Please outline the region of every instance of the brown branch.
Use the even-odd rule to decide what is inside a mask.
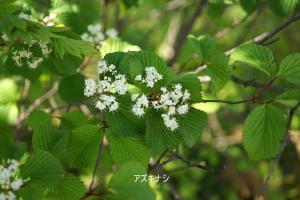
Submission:
[[[276,28],[272,31],[263,35],[260,38],[259,36],[255,42],[257,44],[263,44],[268,40],[286,28],[290,25],[299,20],[300,20],[300,15],[299,13],[295,15],[290,18],[284,23]]]
[[[286,21],[282,24],[277,27],[271,31],[266,33],[261,34],[252,39],[238,46],[226,51],[225,54],[226,55],[228,56],[232,54],[235,49],[239,46],[243,45],[244,44],[250,43],[254,43],[259,45],[263,45],[270,39],[285,29],[292,24],[300,20],[300,15],[299,13],[291,17]]]
[[[27,110],[20,114],[16,121],[16,125],[20,125],[36,108],[49,99],[57,92],[58,88],[58,82],[54,82],[54,83],[50,89],[42,96],[34,101],[28,108]]]
[[[194,163],[191,162],[184,158],[177,152],[176,152],[172,154],[170,158],[161,162],[160,162],[163,157],[162,155],[164,155],[167,153],[163,153],[159,158],[155,164],[148,169],[148,173],[150,173],[154,170],[158,170],[162,168],[162,167],[175,160],[179,160],[186,164],[185,168],[197,168],[208,171],[209,172],[215,172],[215,169],[210,168],[205,165],[201,164],[200,162]]]
[[[250,80],[244,80],[240,78],[233,75],[232,74],[231,79],[232,81],[239,84],[245,86],[243,87],[248,87],[248,86],[256,88],[260,88],[264,87],[265,84],[260,82],[255,81],[254,79]],[[286,91],[287,89],[282,87],[271,85],[269,88],[275,91],[282,92]]]
[[[291,17],[285,22],[277,27],[271,31],[266,33],[261,34],[250,40],[237,46],[226,51],[225,54],[226,56],[230,56],[234,51],[236,48],[244,44],[250,43],[254,43],[260,45],[265,45],[267,41],[291,25],[299,20],[300,20],[300,15],[298,12],[297,14]],[[198,73],[202,71],[206,68],[206,65],[202,65],[198,67],[197,67],[194,73]],[[238,79],[233,78],[235,82]],[[253,83],[250,85],[248,86],[253,86]],[[246,85],[246,83],[243,84]],[[254,85],[256,85],[255,83]]]
[[[260,195],[266,191],[268,186],[268,183],[274,170],[278,163],[284,151],[286,145],[288,144],[289,140],[289,130],[291,126],[292,120],[294,116],[296,111],[300,106],[300,100],[290,111],[288,117],[285,133],[283,140],[282,139],[281,145],[279,151],[275,157],[272,161],[267,177],[266,177],[261,190],[258,195]]]
[[[96,175],[101,159],[101,152],[103,145],[103,138],[102,140],[99,144],[98,149],[96,160],[93,170],[92,174],[92,178],[87,191],[84,196],[79,199],[82,200],[83,200],[91,196],[95,196],[93,195],[99,196],[95,194],[94,193],[94,188],[93,188],[95,180]],[[108,129],[107,123],[106,125],[105,121],[103,127],[100,128],[103,129],[103,133],[107,127]]]
[[[170,57],[168,63],[171,67],[175,62],[176,60],[179,55],[181,49],[183,45],[187,35],[189,34],[192,29],[193,26],[196,21],[197,18],[201,15],[204,8],[207,2],[207,0],[201,0],[201,1],[198,5],[193,15],[190,20],[186,23],[182,24],[182,25],[179,30],[178,34],[175,41],[177,41],[174,46],[174,55]]]
[[[237,101],[223,100],[204,100],[204,99],[196,102],[203,103],[209,103],[213,102],[218,103],[235,104],[238,104],[251,102],[251,98],[242,100]]]

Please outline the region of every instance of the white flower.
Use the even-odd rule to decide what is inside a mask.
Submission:
[[[167,127],[172,131],[176,130],[179,126],[175,118],[173,116],[173,118],[168,115],[164,114],[161,115],[161,116],[163,120],[166,127]]]
[[[109,71],[112,71],[108,66],[105,60],[101,60],[98,62],[97,69],[98,74],[102,74]]]
[[[85,83],[84,95],[88,97],[93,96],[96,92],[97,85],[96,82],[92,79],[87,79],[86,78]]]
[[[14,200],[16,199],[16,195],[12,192],[15,191],[16,191],[20,189],[24,183],[24,180],[17,178],[17,174],[19,166],[20,165],[18,161],[14,160],[7,160],[4,164],[0,165],[0,191],[2,191],[0,194],[0,200]]]
[[[121,95],[125,95],[128,89],[126,83],[126,79],[125,75],[122,75],[120,74],[116,76],[113,85],[117,93]]]
[[[142,80],[142,76],[141,75],[137,75],[135,78],[136,81],[141,81]]]
[[[132,112],[136,115],[140,117],[144,115],[145,113],[145,107],[146,109],[149,105],[149,101],[145,95],[144,94],[139,97],[139,96],[140,95],[136,94],[132,96],[132,100],[135,101],[135,104],[133,105]]]
[[[24,19],[30,21],[34,20],[33,19],[31,15],[21,12],[18,16],[19,18]]]
[[[97,101],[96,104],[96,106],[95,107],[101,111],[105,109],[106,109],[106,105],[101,101]]]
[[[116,38],[118,34],[117,30],[113,28],[109,29],[106,31],[106,33],[107,37],[112,38]]]
[[[38,67],[44,60],[44,58],[42,57],[36,57],[33,52],[32,49],[33,45],[36,45],[40,50],[44,57],[48,57],[48,56],[52,51],[52,49],[49,49],[48,44],[48,42],[39,41],[35,40],[30,41],[32,42],[24,42],[25,48],[18,50],[13,51],[12,54],[12,58],[16,64],[20,67],[25,63],[31,68],[34,69]]]
[[[188,104],[184,104],[184,105],[179,106],[177,112],[181,115],[182,115],[187,113],[189,109]]]
[[[6,33],[3,33],[1,36],[2,39],[7,42],[8,40],[9,42],[9,39]]]
[[[102,31],[102,25],[100,24],[91,24],[87,26],[87,32],[85,32],[81,35],[81,39],[87,41],[95,43],[96,45],[103,44],[101,43],[105,40],[105,36],[103,32]],[[111,34],[112,36],[116,33],[110,32],[108,33]]]
[[[47,26],[51,26],[55,25],[54,22],[55,18],[57,17],[56,13],[51,12],[49,15],[44,17],[43,19],[43,23]]]
[[[146,84],[148,88],[149,86],[150,88],[154,87],[154,84],[163,78],[161,74],[158,73],[155,67],[151,66],[149,67],[145,67],[145,71],[146,75],[143,79],[142,76],[143,75],[137,75],[135,78],[136,81],[141,81],[141,82]]]
[[[23,184],[23,180],[22,179],[18,179],[14,181],[10,184],[12,189],[15,190],[19,190],[19,189]]]
[[[139,95],[140,94],[135,94],[131,95],[131,97],[132,101],[136,101]]]
[[[9,191],[6,198],[8,199],[6,200],[15,200],[16,198],[15,194],[13,192]]]

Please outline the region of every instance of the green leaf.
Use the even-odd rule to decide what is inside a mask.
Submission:
[[[57,130],[51,126],[47,125],[41,125],[43,126],[36,127],[34,128],[34,132],[33,136],[32,141],[33,148],[35,151],[42,150],[48,151],[56,155],[63,153],[65,151],[68,141],[69,134],[65,132],[62,132]]]
[[[190,108],[187,114],[181,117],[180,121],[179,119],[179,123],[178,134],[179,132],[182,136],[186,144],[190,146],[194,145],[194,144],[197,140],[202,132],[207,123],[207,115],[205,112],[198,110],[194,108]]]
[[[291,89],[293,90],[289,90],[285,92],[284,92],[277,96],[276,97],[275,99],[280,100],[299,100],[300,98],[300,90],[298,89]]]
[[[158,56],[154,53],[149,51],[140,51],[136,52],[130,52],[126,54],[122,60],[119,65],[119,69],[121,73],[126,74],[130,77],[131,77],[130,83],[132,83],[141,89],[144,93],[149,94],[154,91],[158,91],[161,86],[167,82],[168,82],[169,77],[168,76],[168,69],[167,65],[163,59]],[[146,87],[146,85],[134,80],[136,76],[141,74],[143,77],[145,73],[145,67],[149,67],[151,66],[155,67],[158,72],[159,73],[163,76],[163,80],[158,81],[154,86],[154,88],[152,88]]]
[[[201,95],[202,90],[202,86],[200,81],[196,75],[192,73],[186,73],[182,75],[173,83],[179,83],[186,89],[190,92],[191,96],[190,95],[190,100],[195,101],[201,100],[202,98],[202,93]]]
[[[263,105],[255,108],[249,115],[246,120],[244,130],[243,144],[251,159],[256,159],[254,160],[262,159],[266,159],[274,157],[278,153],[280,146],[281,141],[285,133],[286,126],[286,122],[283,114],[279,111],[273,106],[266,104],[268,105]]]
[[[83,76],[79,74],[76,74],[68,77],[66,77],[60,82],[58,90],[59,95],[66,101],[69,102],[74,102],[82,100],[84,97],[83,93],[84,87],[84,78]]]
[[[202,35],[198,37],[192,36],[194,35],[189,35],[188,37],[188,41],[189,43],[192,47],[198,54],[201,60],[200,64],[201,63],[205,60],[209,59],[210,57],[213,53],[216,47],[216,45],[214,41],[211,37],[206,35]]]
[[[47,191],[47,200],[77,200],[81,198],[84,194],[86,189],[85,186],[79,178],[74,176],[70,174],[66,174],[63,178],[56,186],[52,188]]]
[[[274,59],[272,51],[266,47],[253,44],[245,44],[235,49],[233,53],[230,58],[231,62],[232,63],[237,62],[236,61],[244,63],[249,65],[261,71],[270,76],[274,76],[277,72],[278,69],[275,63],[274,64]]]
[[[158,154],[165,150],[167,147],[170,148],[174,148],[178,146],[178,145],[181,141],[181,134],[176,131],[173,132],[167,128],[164,124],[160,114],[157,111],[149,110],[146,115],[146,132],[145,136],[146,140],[146,143],[153,152]]]
[[[55,186],[60,180],[62,178],[63,172],[63,171],[59,162],[53,155],[45,151],[37,151],[37,152],[31,155],[26,162],[21,168],[20,174],[21,173],[21,178],[25,179],[29,178],[30,180],[25,184],[32,184],[46,188]]]
[[[35,111],[33,112],[28,116],[27,123],[30,127],[34,129],[41,126],[45,125],[49,125],[50,127],[51,123],[51,116],[47,113],[43,111]]]
[[[118,68],[119,65],[121,61],[126,54],[123,52],[116,52],[112,53],[109,53],[105,55],[104,60],[106,60],[109,64],[113,64]]]
[[[113,112],[104,112],[105,118],[106,121],[112,133],[119,136],[133,136],[143,132],[144,123],[143,119],[141,119],[134,115],[131,110],[132,106],[131,102],[131,98],[128,96],[118,97],[119,106],[118,110]]]
[[[239,0],[240,3],[243,9],[249,14],[250,14],[255,11],[257,7],[260,2],[260,0]]]
[[[143,166],[147,167],[150,156],[150,152],[148,148],[146,147],[145,143],[144,138],[140,137],[124,137],[116,136],[110,133],[106,133],[109,142],[109,146],[112,157],[117,164],[120,164],[131,161],[136,161],[143,165]]]
[[[280,64],[280,66],[278,74],[279,77],[284,78],[289,82],[300,86],[300,54],[293,54],[288,56],[284,59],[282,61]]]
[[[217,92],[221,90],[229,80],[230,78],[231,72],[228,63],[228,59],[224,54],[220,53],[213,55],[207,64],[208,73],[211,77],[213,85],[214,91]]]
[[[63,59],[64,55],[67,53],[77,57],[81,58],[82,56],[89,55],[93,54],[95,51],[92,45],[85,41],[69,38],[65,36],[60,36],[58,37],[53,39],[53,47],[55,55],[61,59]]]
[[[66,76],[70,76],[75,74],[77,69],[80,65],[82,63],[82,59],[79,58],[71,55],[67,54],[61,59],[57,58],[58,57],[52,56],[49,60],[51,61],[51,65],[47,65],[50,71],[51,71],[59,75]]]
[[[68,112],[63,114],[61,118],[62,122],[65,126],[73,128],[76,127],[83,125],[88,123],[88,117],[83,114],[83,113],[79,111],[76,111],[72,112]]]
[[[295,9],[299,3],[299,0],[278,0],[276,1],[272,0],[268,0],[270,8],[277,14],[280,15],[285,15],[292,14],[292,13]]]
[[[146,170],[141,165],[136,162],[128,162],[120,167],[120,169],[113,175],[109,184],[109,186],[113,192],[114,193],[106,195],[104,199],[107,200],[115,199],[122,200],[120,199],[133,200],[141,200],[139,199],[148,200],[154,200],[156,199],[155,194],[149,187],[146,182],[135,181],[135,175],[143,175],[147,174]]]
[[[93,165],[95,163],[97,155],[98,155],[98,150],[99,146],[102,141],[103,135],[101,132],[99,127],[95,125],[86,124],[81,126],[80,126],[71,131],[67,152],[68,157],[70,165],[74,167],[83,168]]]
[[[141,50],[140,49],[138,46],[130,44],[117,38],[110,38],[106,40],[105,40],[102,45],[100,51],[102,57],[106,56],[108,53],[119,52],[137,51]]]

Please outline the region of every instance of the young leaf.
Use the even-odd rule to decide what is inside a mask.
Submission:
[[[211,76],[214,90],[216,92],[220,91],[225,85],[230,78],[231,71],[230,70],[228,63],[228,58],[223,54],[222,53],[218,53],[218,54],[213,55],[207,64],[208,74]]]
[[[189,35],[188,37],[188,41],[189,43],[192,47],[198,54],[201,60],[201,62],[200,63],[210,58],[210,57],[213,53],[216,47],[216,45],[214,41],[210,36],[202,35],[198,37],[192,36],[194,35]]]
[[[272,53],[271,50],[266,47],[253,44],[245,44],[235,49],[233,53],[230,58],[231,62],[231,63],[235,63],[236,61],[244,63],[256,68],[261,71],[270,76],[274,76],[277,72],[278,68],[274,62],[274,58]]]
[[[143,166],[147,167],[150,156],[150,152],[148,148],[146,147],[145,143],[144,138],[140,137],[124,137],[116,136],[110,133],[106,133],[109,143],[109,147],[112,157],[117,164],[123,164],[121,163],[132,161],[136,161],[143,165]]]
[[[255,108],[249,115],[246,120],[244,130],[243,144],[251,159],[256,159],[254,160],[262,159],[266,159],[274,157],[279,151],[280,145],[281,140],[285,133],[286,123],[282,113],[273,106],[266,104],[268,105],[263,105]]]
[[[282,61],[280,64],[279,73],[278,71],[278,76],[284,78],[289,82],[300,86],[300,54],[293,54],[288,56],[284,59]]]

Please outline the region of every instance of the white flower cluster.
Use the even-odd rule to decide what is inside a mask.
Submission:
[[[55,23],[55,18],[57,17],[56,13],[51,12],[49,15],[44,17],[43,19],[43,23],[47,26],[54,26],[55,25],[54,21]]]
[[[81,35],[81,39],[87,41],[92,42],[96,44],[100,44],[107,38],[116,38],[118,34],[117,30],[113,28],[106,30],[105,35],[102,31],[102,25],[98,23],[99,24],[91,24],[87,26],[87,32],[85,32]]]
[[[145,77],[143,79],[142,75],[137,75],[135,78],[136,81],[139,81],[146,84],[148,88],[149,87],[152,88],[156,82],[157,82],[163,78],[161,74],[158,73],[155,67],[151,66],[150,67],[146,67],[145,69],[145,73],[146,73]]]
[[[16,196],[13,192],[18,190],[23,186],[24,182],[24,180],[17,178],[17,174],[19,166],[20,165],[18,161],[14,160],[8,160],[2,165],[0,165],[0,188],[2,192],[0,194],[0,200],[15,200],[16,198]]]
[[[15,62],[17,66],[22,67],[23,63],[27,63],[30,68],[34,69],[38,67],[44,60],[43,56],[44,57],[46,57],[51,53],[52,49],[49,48],[47,42],[32,40],[31,42],[25,43],[24,42],[25,47],[22,49],[13,51],[12,54],[12,58],[14,62]],[[33,55],[32,48],[35,45],[40,48],[41,54],[42,52],[43,57],[38,57]]]
[[[125,95],[128,90],[127,85],[126,76],[118,73],[116,69],[116,66],[112,64],[108,65],[105,60],[101,60],[98,64],[97,69],[98,74],[101,76],[101,80],[96,81],[92,79],[86,79],[85,84],[84,95],[88,97],[95,96],[93,95],[99,94],[98,99],[95,106],[98,109],[102,111],[107,109],[111,112],[116,110],[119,108],[119,104],[117,101],[115,94],[121,95]]]
[[[173,131],[177,129],[179,125],[178,124],[175,115],[183,115],[187,113],[189,109],[188,101],[190,97],[190,93],[179,84],[177,84],[169,91],[164,87],[161,88],[162,93],[157,101],[153,101],[152,104],[155,109],[162,109],[166,112],[165,113],[161,115],[165,125],[171,130]]]
[[[139,94],[135,94],[131,96],[132,101],[136,102],[135,103],[133,107],[132,108],[132,112],[136,115],[140,117],[144,115],[145,113],[145,107],[146,109],[149,105],[149,101],[145,95],[144,94],[140,96]]]
[[[188,101],[190,97],[188,90],[184,89],[181,84],[176,84],[170,91],[165,87],[161,87],[161,94],[157,96],[156,100],[149,101],[145,95],[140,96],[137,94],[132,94],[132,99],[135,103],[131,111],[136,115],[140,117],[145,114],[145,109],[151,105],[152,105],[154,109],[160,109],[164,111],[164,112],[161,116],[163,120],[166,127],[172,131],[176,130],[179,126],[175,116],[178,115],[183,115],[187,113],[189,109]],[[145,67],[146,76],[144,78],[140,75],[137,75],[135,78],[136,81],[140,81],[145,84],[149,87],[154,87],[154,84],[163,78],[161,74],[159,74],[155,68],[155,67]]]
[[[22,13],[19,13],[18,17],[25,20],[32,21],[33,21],[33,19],[31,15],[21,12]]]

